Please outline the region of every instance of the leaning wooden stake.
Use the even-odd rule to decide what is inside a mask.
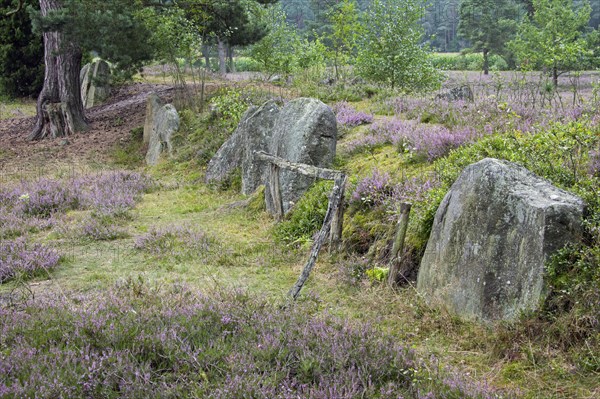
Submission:
[[[398,277],[400,262],[399,256],[401,257],[404,247],[404,243],[412,204],[408,203],[400,203],[400,216],[398,222],[398,227],[391,254],[391,263],[388,278],[388,285],[393,288],[397,287]]]
[[[342,174],[334,179],[334,186],[324,221],[321,229],[317,235],[316,239],[312,246],[309,258],[303,269],[303,270],[297,281],[288,294],[290,296],[295,300],[298,296],[303,286],[307,280],[316,262],[320,250],[329,233],[334,216],[342,205],[342,200],[346,182],[346,176]]]
[[[283,211],[283,205],[281,193],[281,189],[279,179],[279,166],[273,163],[272,163],[270,167],[270,176],[269,187],[274,207],[275,215],[277,220],[279,221],[283,219],[284,212]]]

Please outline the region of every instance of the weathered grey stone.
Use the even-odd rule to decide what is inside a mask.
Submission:
[[[474,100],[474,96],[472,91],[470,87],[466,85],[462,86],[456,87],[444,92],[437,95],[436,98],[445,100],[450,101],[460,101],[458,100],[473,102]]]
[[[580,238],[582,227],[583,202],[580,198],[557,188],[520,166],[496,159],[485,159],[466,168],[451,188],[437,211],[431,235],[419,271],[417,287],[429,302],[441,302],[460,316],[488,321],[515,319],[521,311],[535,309],[544,295],[544,263],[553,252]]]
[[[155,116],[153,128],[150,135],[148,151],[146,155],[146,163],[149,165],[153,165],[157,164],[161,153],[163,152],[165,147],[166,147],[170,156],[171,156],[173,152],[172,141],[171,141],[173,133],[179,129],[179,116],[175,108],[172,104],[166,104],[158,110]]]
[[[337,134],[337,125],[335,115],[329,107],[317,99],[307,98],[300,98],[289,102],[281,109],[273,130],[273,139],[269,148],[269,153],[283,158],[290,161],[308,164],[320,167],[331,167],[336,152]],[[284,214],[288,212],[297,201],[313,183],[315,179],[287,170],[280,170],[279,178],[281,190]],[[270,213],[276,211],[268,189],[265,194],[267,209]]]
[[[149,144],[152,133],[154,126],[155,118],[160,108],[161,108],[165,105],[164,101],[155,93],[153,92],[148,95],[146,106],[146,110],[144,127],[143,134],[143,144]]]
[[[110,66],[105,60],[99,60],[89,64],[87,64],[80,70],[81,92],[82,101],[85,108],[89,108],[103,102],[110,95]]]
[[[205,177],[206,183],[220,182],[224,180],[237,168],[241,167],[244,152],[246,131],[245,129],[247,120],[254,112],[258,108],[254,107],[250,107],[243,115],[237,128],[228,140],[221,146],[217,152],[209,162],[207,168]]]
[[[242,193],[248,195],[252,193],[261,185],[265,184],[268,168],[264,162],[255,161],[254,156],[254,151],[269,151],[269,146],[272,140],[273,128],[279,114],[280,110],[274,101],[268,101],[260,107],[252,111],[240,125],[244,132],[244,150],[242,162]]]

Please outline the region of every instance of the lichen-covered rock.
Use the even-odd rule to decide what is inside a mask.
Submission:
[[[172,104],[167,104],[158,109],[154,118],[154,124],[149,139],[149,145],[146,157],[146,163],[149,165],[155,165],[157,164],[161,154],[166,147],[170,156],[173,152],[172,141],[172,136],[179,128],[180,119],[176,109]]]
[[[441,99],[449,101],[465,101],[474,102],[474,97],[473,92],[469,86],[463,85],[465,86],[455,87],[449,90],[439,94],[435,97],[438,99]]]
[[[272,100],[265,103],[260,107],[247,114],[247,118],[243,121],[244,137],[244,150],[242,162],[242,193],[246,195],[252,194],[259,186],[265,184],[268,167],[265,163],[255,160],[253,152],[260,151],[268,152],[273,137],[273,128],[281,109]]]
[[[544,295],[544,264],[550,255],[567,244],[578,240],[582,232],[582,217],[584,206],[581,199],[554,186],[520,166],[495,159],[485,159],[466,168],[451,188],[437,211],[432,231],[419,271],[417,289],[430,302],[441,302],[454,312],[463,317],[488,321],[515,319],[521,311],[535,309]]]
[[[289,102],[282,108],[273,129],[273,138],[268,152],[292,162],[304,163],[320,167],[328,167],[332,165],[336,153],[337,133],[337,125],[335,115],[329,107],[317,99],[307,98],[300,98]],[[286,170],[280,170],[279,178],[281,190],[284,214],[288,212],[297,201],[313,183],[316,179]],[[266,190],[266,198],[267,210],[272,214],[275,209],[268,189]]]
[[[155,122],[155,118],[160,108],[161,108],[165,105],[164,101],[155,93],[153,92],[149,94],[147,99],[146,108],[145,121],[143,131],[143,144],[149,144],[151,135],[154,128]]]
[[[211,183],[224,181],[233,171],[241,166],[245,148],[246,130],[246,123],[248,119],[254,112],[257,108],[252,106],[243,115],[237,128],[227,141],[221,146],[217,152],[209,162],[206,170],[205,179],[207,183]]]
[[[106,100],[110,94],[111,89],[110,84],[111,73],[109,64],[103,60],[99,60],[90,64],[86,64],[80,71],[81,92],[82,101],[85,108],[89,108],[99,104]]]

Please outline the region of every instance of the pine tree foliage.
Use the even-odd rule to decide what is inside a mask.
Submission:
[[[12,97],[33,96],[38,94],[42,86],[44,73],[42,36],[32,31],[31,20],[29,14],[23,11],[6,16],[9,12],[18,9],[18,0],[0,0],[0,6],[0,62],[0,93]],[[26,0],[23,5],[40,8],[37,0]]]

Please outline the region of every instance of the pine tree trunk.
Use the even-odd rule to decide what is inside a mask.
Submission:
[[[37,102],[37,122],[28,139],[36,140],[48,137],[54,138],[66,136],[88,128],[80,92],[80,74],[82,54],[77,44],[66,42],[64,35],[59,32],[45,32],[43,36],[44,40],[44,53],[45,71],[44,84]],[[59,0],[40,0],[40,9],[43,17],[48,15],[49,11],[61,9]]]
[[[218,47],[219,67],[219,71],[221,75],[225,75],[227,71],[226,62],[226,46],[222,39],[219,36],[217,39]]]

